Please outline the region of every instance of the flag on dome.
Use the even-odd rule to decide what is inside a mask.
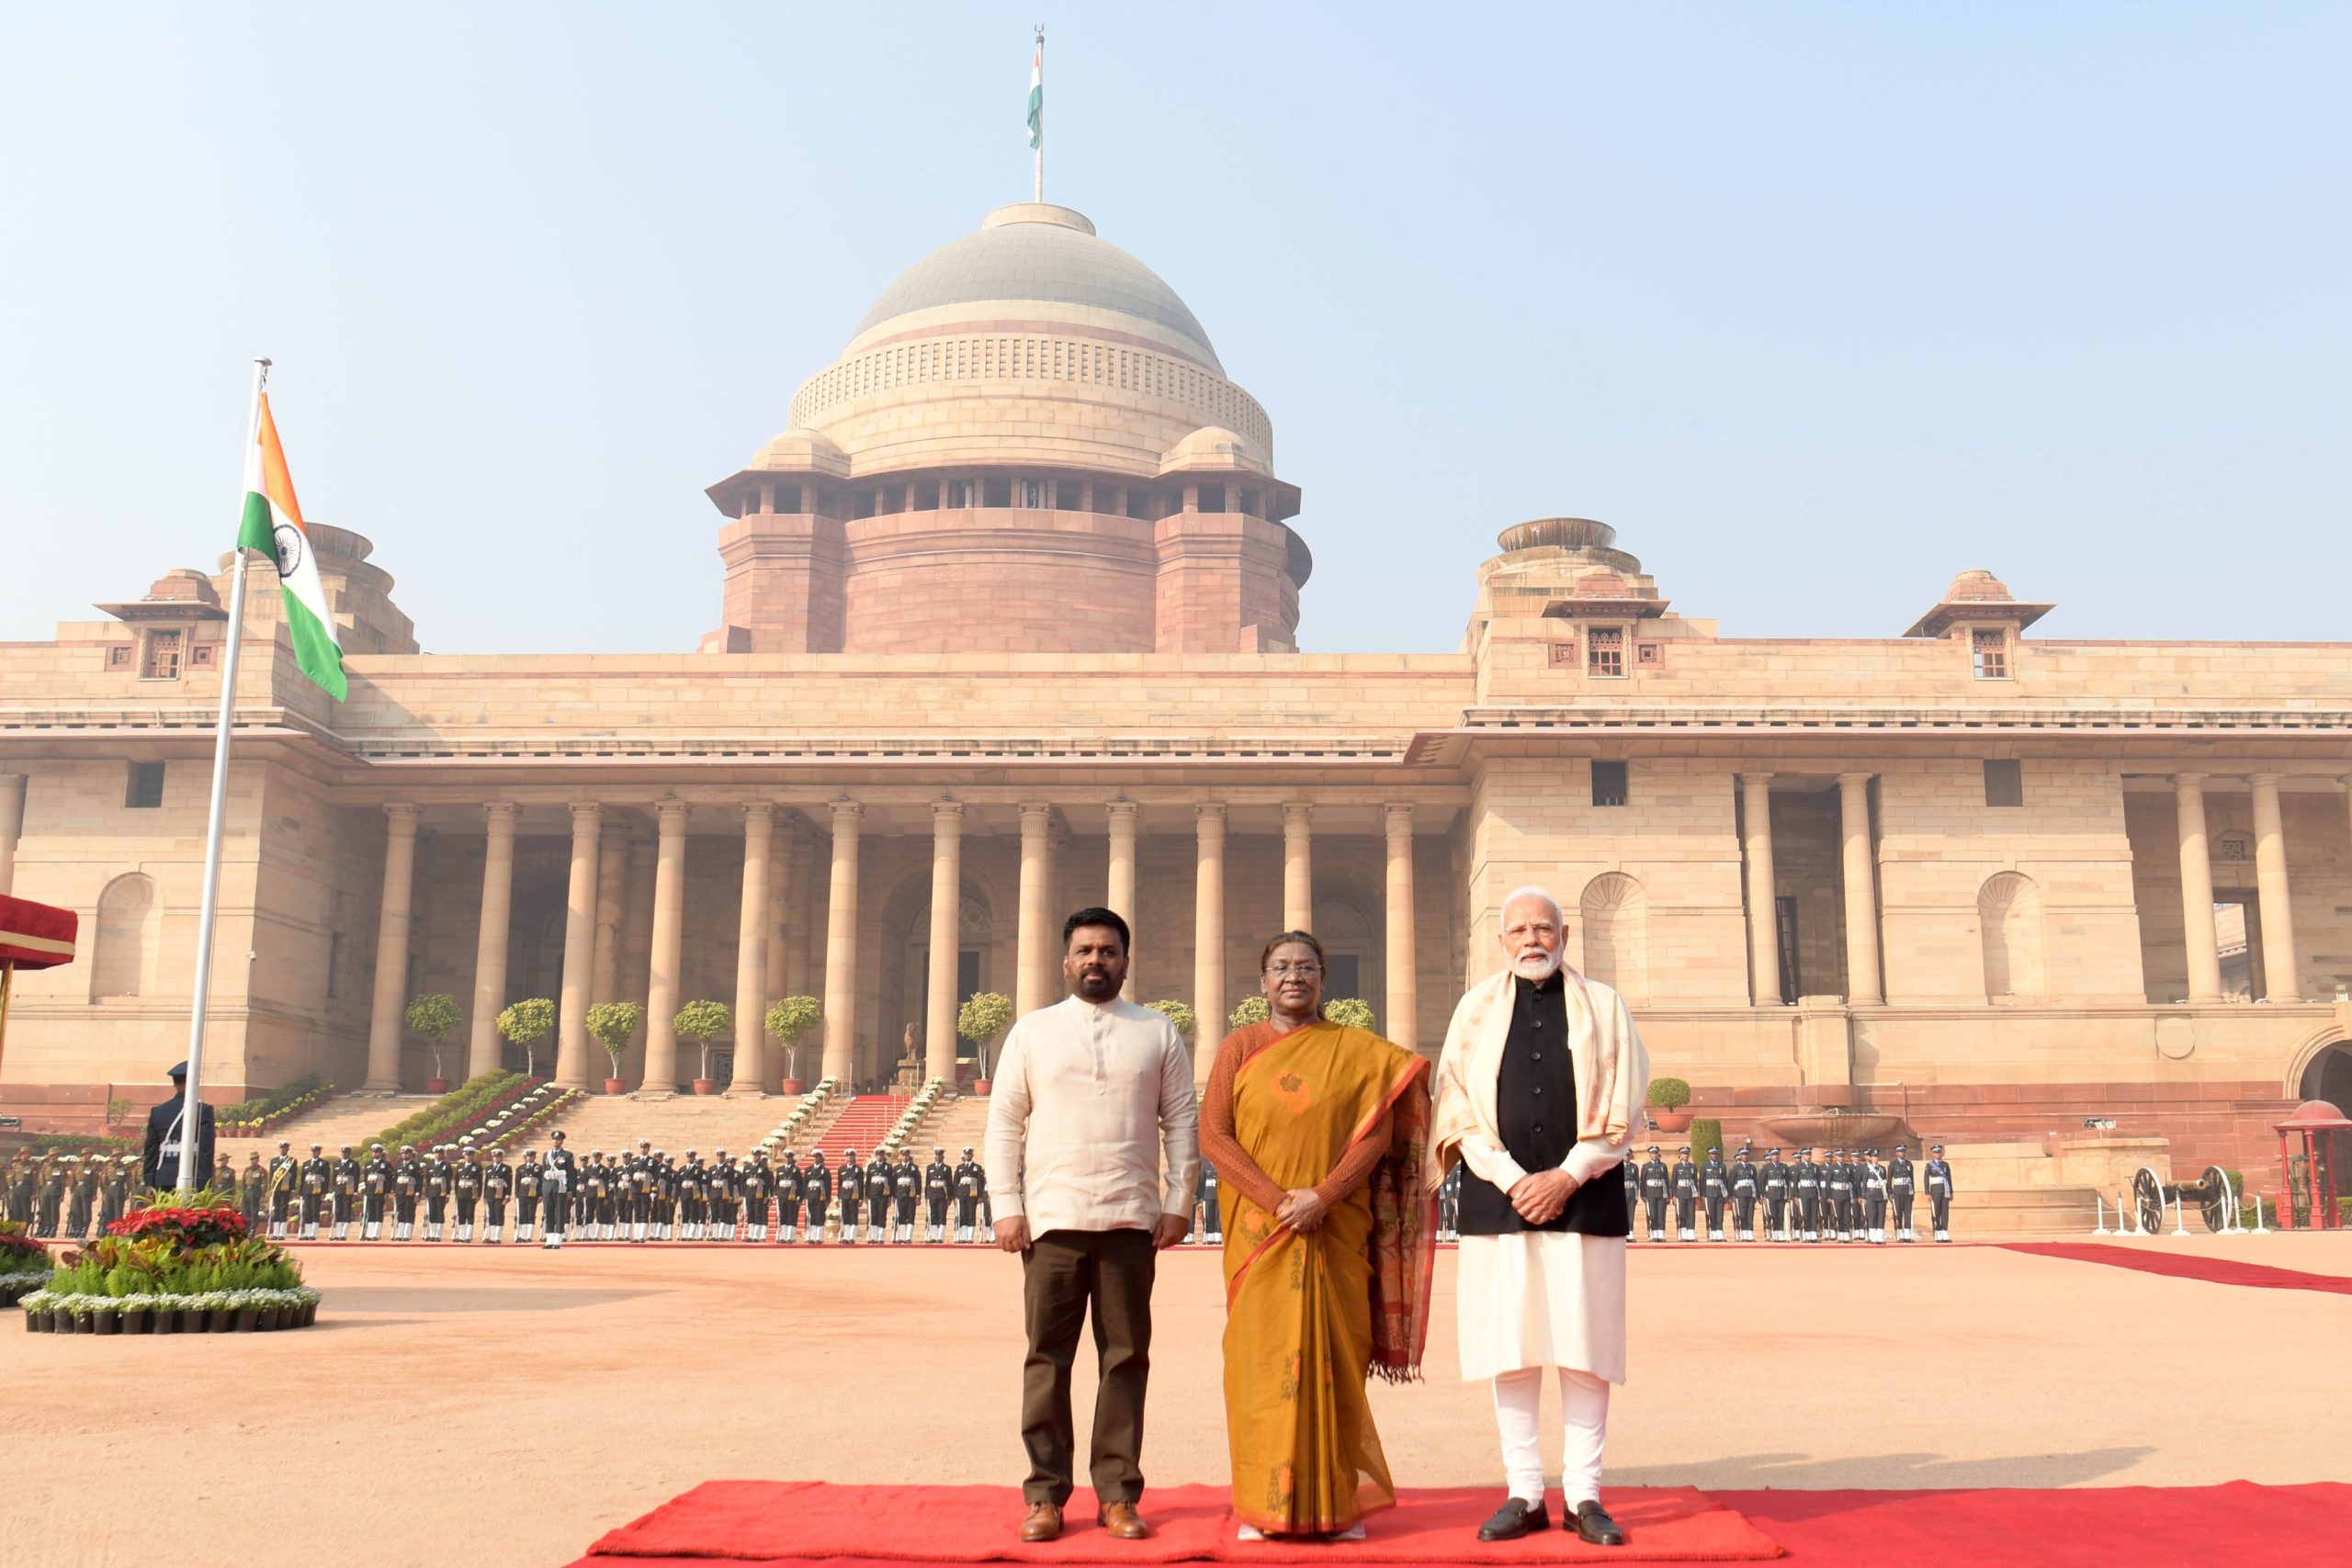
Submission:
[[[1040,40],[1034,56],[1026,119],[1030,145],[1033,149],[1040,146],[1042,140],[1042,40]]]
[[[246,493],[237,547],[268,552],[277,562],[288,625],[297,660],[304,673],[340,702],[346,696],[346,683],[333,618],[266,395],[261,394],[255,433],[246,458]]]

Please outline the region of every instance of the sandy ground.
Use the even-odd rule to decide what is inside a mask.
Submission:
[[[0,1561],[12,1565],[562,1564],[611,1527],[707,1478],[809,1477],[854,1483],[1017,1482],[1018,1264],[989,1250],[523,1248],[301,1248],[326,1303],[315,1329],[284,1335],[114,1338],[31,1336],[0,1323],[0,1470],[7,1489]],[[2340,1372],[2352,1336],[2352,1297],[2211,1285],[1978,1246],[1634,1248],[1632,1376],[1612,1414],[1611,1481],[1730,1487],[2050,1486],[2352,1480],[2352,1452],[2281,1415],[2280,1396]],[[1146,1472],[1154,1482],[1224,1480],[1217,1259],[1192,1249],[1162,1257]],[[1491,1483],[1498,1469],[1487,1392],[1455,1372],[1450,1253],[1442,1254],[1427,1384],[1373,1391],[1393,1472],[1405,1485]],[[2352,1275],[2352,1234],[2138,1244]],[[1079,1424],[1087,1428],[1091,1352],[1082,1351]],[[175,1518],[199,1533],[160,1551]]]

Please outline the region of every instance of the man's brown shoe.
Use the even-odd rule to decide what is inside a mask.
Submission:
[[[1020,1537],[1023,1541],[1034,1543],[1056,1540],[1063,1530],[1062,1510],[1050,1501],[1040,1501],[1032,1505],[1021,1528]]]
[[[1141,1517],[1134,1503],[1122,1501],[1115,1501],[1100,1506],[1097,1521],[1115,1539],[1125,1540],[1139,1540],[1148,1538],[1151,1529]]]

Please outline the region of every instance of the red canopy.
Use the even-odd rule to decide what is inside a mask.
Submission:
[[[2352,1130],[2352,1120],[2347,1120],[2342,1111],[2330,1102],[2314,1100],[2302,1102],[2290,1118],[2276,1126],[2280,1133]]]
[[[74,910],[6,896],[0,896],[0,964],[11,964],[23,970],[43,969],[71,963],[75,956],[78,917]]]

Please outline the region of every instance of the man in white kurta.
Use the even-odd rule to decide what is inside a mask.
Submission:
[[[1594,1544],[1622,1545],[1625,1535],[1600,1506],[1599,1490],[1611,1385],[1625,1381],[1625,1246],[1631,1222],[1623,1184],[1613,1174],[1632,1141],[1647,1089],[1648,1061],[1622,998],[1561,963],[1566,924],[1556,901],[1541,888],[1521,888],[1504,901],[1500,938],[1507,967],[1472,989],[1456,1008],[1438,1067],[1430,1181],[1439,1182],[1457,1161],[1464,1168],[1458,1216],[1457,1316],[1464,1378],[1492,1380],[1509,1496],[1478,1533],[1484,1540],[1510,1540],[1548,1527],[1538,1427],[1545,1368],[1556,1370],[1565,1413],[1564,1522]]]

